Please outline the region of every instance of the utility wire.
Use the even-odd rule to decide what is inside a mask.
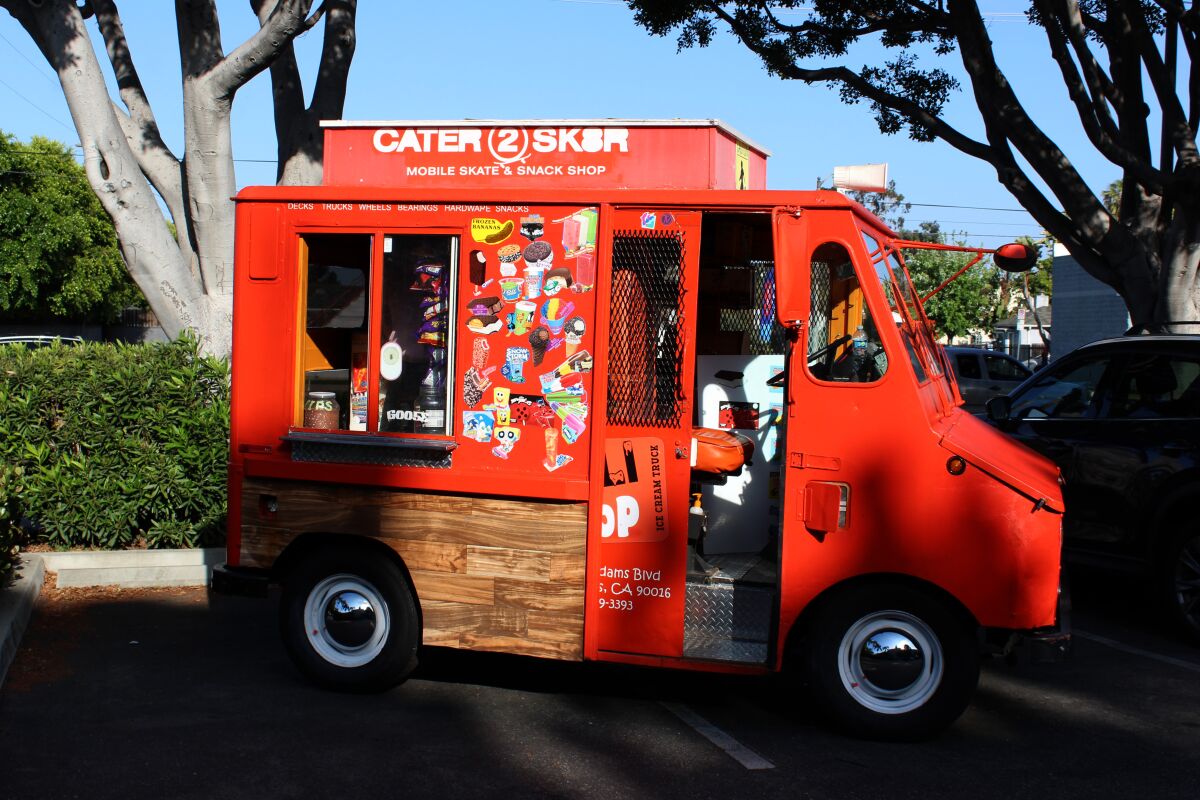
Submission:
[[[0,32],[0,38],[24,60],[28,63],[41,75],[53,84],[57,85],[57,81],[47,73],[36,63],[27,56]]]
[[[75,131],[74,127],[68,125],[30,100],[14,88],[8,83],[0,78],[0,83],[10,90],[21,99],[40,112],[58,124],[70,130],[74,133]]]

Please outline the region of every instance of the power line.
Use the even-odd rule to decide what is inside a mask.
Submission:
[[[21,99],[46,116],[60,125],[74,132],[75,129],[60,120],[23,95],[6,82],[0,79],[0,83],[10,90]]]
[[[33,67],[36,72],[53,84],[57,85],[56,80],[47,73],[37,64],[29,58],[0,32],[0,38],[23,59]]]

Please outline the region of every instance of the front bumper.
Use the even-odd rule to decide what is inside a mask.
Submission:
[[[1055,625],[1029,630],[1016,631],[1005,629],[988,629],[984,634],[984,652],[1016,660],[1019,652],[1024,652],[1034,663],[1055,663],[1064,661],[1071,653],[1071,598],[1066,576],[1061,575],[1056,604]]]

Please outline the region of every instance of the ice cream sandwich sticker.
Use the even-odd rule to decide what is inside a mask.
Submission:
[[[531,241],[535,241],[544,235],[544,220],[542,216],[538,214],[532,214],[520,218],[520,234]]]
[[[491,218],[473,218],[471,222],[471,235],[474,242],[492,245],[497,245],[503,243],[511,236],[515,229],[515,224],[511,221],[502,222]]]

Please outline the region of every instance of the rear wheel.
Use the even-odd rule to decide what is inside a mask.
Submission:
[[[1168,551],[1165,561],[1164,588],[1171,611],[1182,628],[1194,638],[1200,638],[1200,532],[1189,531],[1178,537]]]
[[[309,556],[285,581],[280,610],[281,633],[288,653],[300,671],[317,684],[334,689],[365,692],[382,690],[402,682],[416,666],[416,654],[420,639],[418,614],[413,593],[402,571],[389,560],[360,549],[322,549]]]
[[[808,682],[814,700],[836,726],[850,734],[870,738],[908,740],[925,738],[937,733],[957,719],[966,708],[978,682],[979,658],[972,627],[938,600],[907,586],[880,585],[850,589],[828,600],[819,611],[807,641]]]

